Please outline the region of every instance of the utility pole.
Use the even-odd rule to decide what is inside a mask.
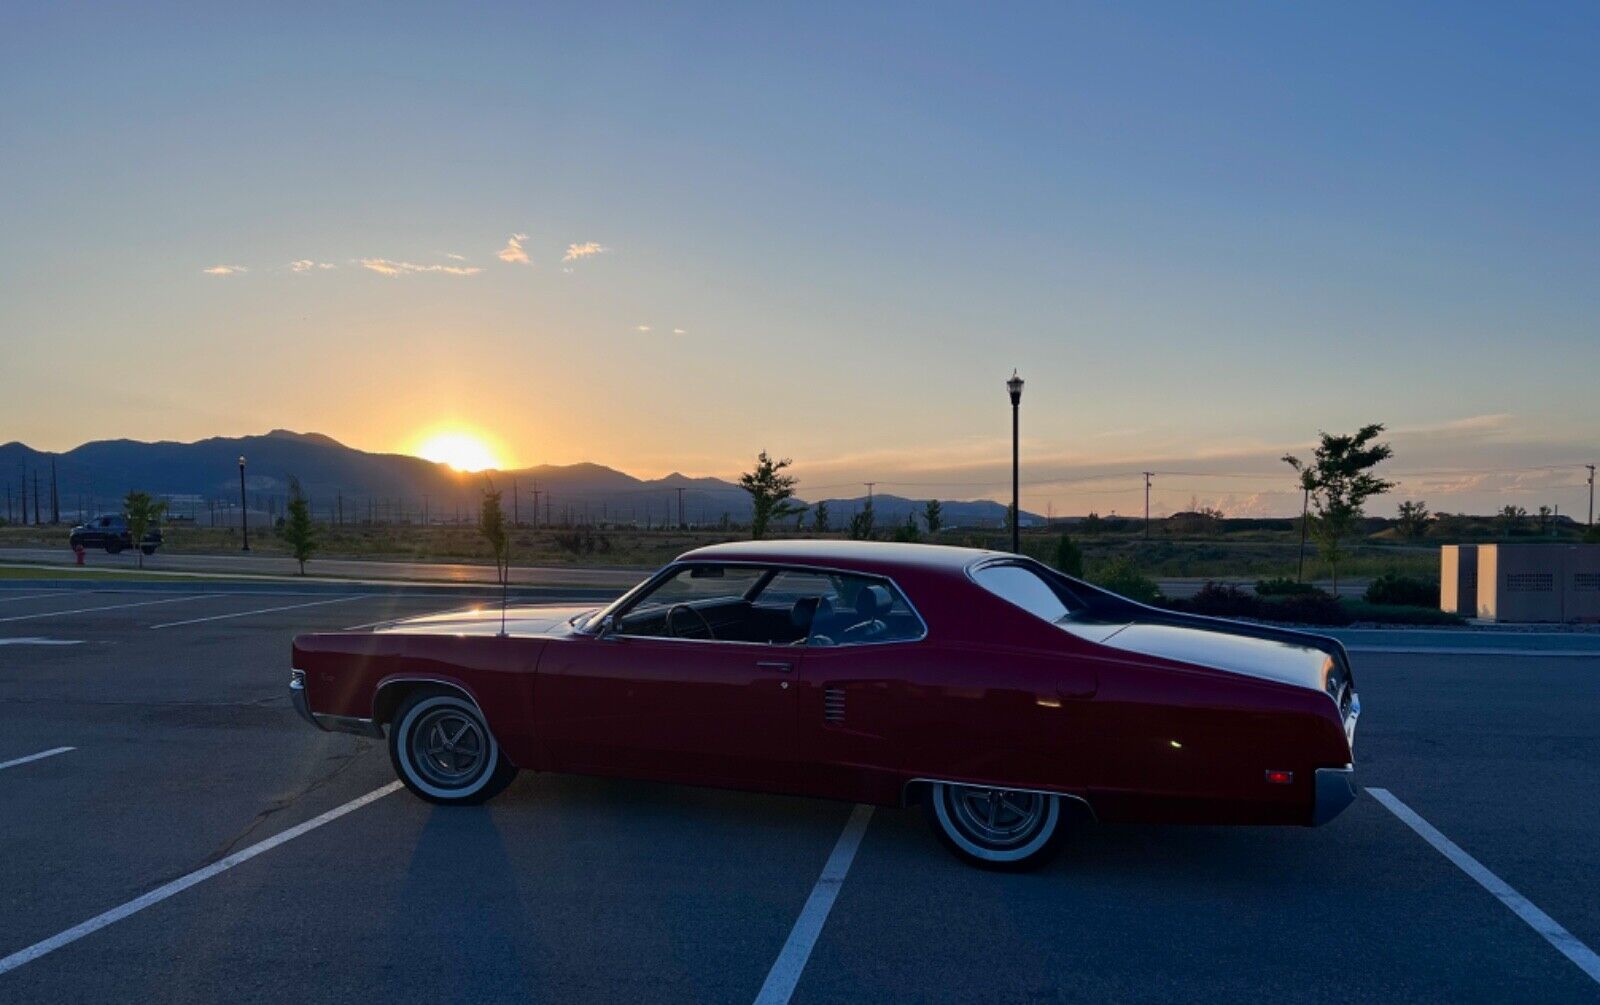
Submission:
[[[539,501],[541,492],[537,481],[535,481],[533,488],[533,525],[535,530],[538,530],[540,526],[540,516]]]
[[[42,513],[40,505],[39,471],[35,468],[33,484],[34,519],[35,525],[39,525],[43,524]]]
[[[52,455],[51,462],[51,481],[52,525],[60,525],[60,515],[56,460]]]
[[[520,522],[518,504],[518,481],[514,476],[512,480],[513,488],[513,527],[520,527]]]
[[[1596,465],[1592,463],[1586,465],[1588,476],[1587,480],[1589,491],[1588,518],[1587,525],[1593,527],[1594,492]]]
[[[1144,479],[1144,536],[1147,540],[1149,536],[1150,520],[1150,500],[1151,480],[1154,472],[1148,471],[1142,472]]]
[[[684,487],[676,487],[678,508],[678,526],[680,530],[684,528],[683,501],[684,495]]]
[[[1297,573],[1297,582],[1303,581],[1303,571],[1307,539],[1309,504],[1309,486],[1303,484],[1303,505],[1301,535]]]

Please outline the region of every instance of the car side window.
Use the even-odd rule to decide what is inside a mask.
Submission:
[[[780,570],[756,598],[756,606],[785,610],[808,646],[827,646],[919,640],[926,632],[923,624],[902,593],[888,580],[863,575],[799,570]]]
[[[747,598],[758,583],[771,573],[762,567],[709,564],[695,564],[679,567],[631,604],[618,620],[618,630],[623,636],[700,639],[719,641],[765,641],[744,637],[750,633],[748,612],[751,606]]]

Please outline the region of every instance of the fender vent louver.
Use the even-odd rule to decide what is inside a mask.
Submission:
[[[842,724],[845,717],[845,692],[843,688],[831,687],[824,690],[824,718],[827,723],[834,724]]]

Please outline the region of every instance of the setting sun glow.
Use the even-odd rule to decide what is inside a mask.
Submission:
[[[443,463],[461,472],[476,472],[489,469],[497,469],[502,465],[492,448],[482,438],[466,432],[450,431],[434,433],[424,437],[414,452],[418,456],[431,461]]]

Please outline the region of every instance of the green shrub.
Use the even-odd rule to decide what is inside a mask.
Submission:
[[[1307,595],[1322,592],[1313,584],[1301,582],[1284,577],[1259,580],[1254,587],[1257,595],[1263,597],[1280,596]]]
[[[1082,578],[1084,574],[1083,556],[1081,550],[1071,539],[1068,535],[1062,533],[1056,544],[1052,563],[1056,569],[1065,574],[1077,578]]]
[[[1351,624],[1355,619],[1352,613],[1332,595],[1318,591],[1311,594],[1297,594],[1262,602],[1260,618],[1270,620],[1322,626],[1339,626]]]
[[[1155,604],[1161,600],[1160,590],[1156,583],[1141,573],[1136,565],[1128,559],[1118,557],[1094,568],[1088,577],[1089,581],[1109,591],[1146,604]]]
[[[1367,603],[1379,605],[1397,605],[1430,608],[1438,608],[1440,604],[1440,590],[1438,581],[1415,577],[1403,576],[1391,572],[1382,575],[1372,581],[1365,592],[1364,598]]]
[[[1190,597],[1171,600],[1167,604],[1170,608],[1191,613],[1215,617],[1256,618],[1261,617],[1262,599],[1235,585],[1208,581],[1197,593]]]

